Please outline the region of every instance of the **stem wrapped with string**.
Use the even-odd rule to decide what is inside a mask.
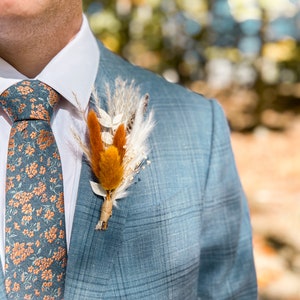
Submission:
[[[108,221],[112,214],[113,205],[116,205],[116,200],[126,196],[128,187],[133,183],[134,177],[139,171],[149,152],[149,148],[147,140],[154,126],[153,115],[151,110],[146,117],[145,114],[149,98],[148,94],[141,96],[139,88],[135,86],[133,80],[130,84],[118,78],[115,83],[114,91],[112,94],[109,85],[106,86],[107,101],[108,112],[104,111],[100,106],[100,102],[94,94],[95,102],[95,109],[88,112],[87,123],[89,139],[88,146],[81,142],[84,151],[89,161],[97,182],[90,182],[94,193],[104,197],[104,202],[101,209],[100,218],[96,228],[98,230],[106,230],[108,225]]]

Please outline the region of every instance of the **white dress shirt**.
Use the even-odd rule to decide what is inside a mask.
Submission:
[[[99,59],[99,48],[84,15],[82,25],[80,30],[67,46],[60,51],[49,63],[35,79],[39,80],[47,84],[53,88],[64,97],[64,98],[55,110],[51,125],[57,143],[61,158],[64,184],[66,231],[67,244],[69,246],[80,175],[82,152],[73,135],[74,130],[83,137],[86,129],[85,123],[80,112],[87,108],[91,93],[97,74]],[[0,107],[0,256],[3,266],[5,251],[5,196],[6,166],[7,150],[11,123],[5,112]],[[2,59],[0,57],[0,94],[11,85],[17,82],[27,78]]]

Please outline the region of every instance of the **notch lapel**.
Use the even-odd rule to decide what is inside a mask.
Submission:
[[[114,260],[117,255],[122,243],[122,232],[127,214],[127,201],[120,201],[117,209],[115,208],[112,216],[109,221],[109,228],[105,231],[96,231],[95,227],[98,221],[100,213],[100,209],[103,201],[102,198],[93,194],[90,184],[91,176],[91,170],[85,161],[82,165],[81,176],[75,213],[69,254],[66,280],[65,295],[65,299],[92,299],[94,298],[101,299],[111,273]]]
[[[118,207],[113,209],[112,217],[109,220],[107,231],[96,231],[95,227],[98,221],[100,215],[100,211],[103,201],[102,197],[96,196],[92,191],[90,184],[92,173],[90,168],[87,163],[83,161],[73,225],[68,261],[65,291],[65,300],[101,299],[104,293],[110,277],[113,265],[122,244],[122,235],[128,211],[130,199],[126,198],[118,201]],[[103,46],[101,42],[98,42],[100,53],[99,69],[95,83],[95,89],[102,102],[106,97],[106,84],[113,85],[117,77],[121,77],[130,81],[128,77],[131,73],[128,67],[124,67],[125,62],[120,58],[112,53]],[[101,103],[104,107],[106,103]]]

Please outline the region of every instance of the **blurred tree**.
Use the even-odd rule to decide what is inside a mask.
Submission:
[[[279,87],[283,84],[296,85],[291,87],[290,97],[300,98],[299,87],[297,83],[300,79],[300,68],[299,43],[296,39],[300,39],[300,35],[295,29],[300,23],[299,7],[286,0],[274,0],[276,5],[266,0],[244,1],[240,0],[88,0],[83,0],[83,6],[95,35],[109,48],[133,63],[163,75],[167,80],[188,86],[197,91],[208,93],[208,96],[217,96],[222,102],[223,96],[228,102],[234,92],[238,89],[252,90],[250,94],[255,104],[251,104],[251,109],[241,106],[242,111],[247,110],[254,114],[260,115],[271,107],[284,107],[281,102],[280,106],[273,104],[282,99],[281,94],[284,88]],[[260,122],[260,116],[256,116],[253,120],[242,128],[252,128]],[[285,96],[284,101],[287,105],[286,110],[291,107]],[[279,18],[288,18],[289,22],[285,22]],[[220,94],[220,88],[226,92]]]
[[[83,0],[84,8],[88,16],[92,29],[97,37],[102,40],[107,47],[123,56],[130,61],[134,63],[142,66],[170,77],[170,80],[182,82],[198,79],[202,77],[203,64],[205,61],[204,48],[201,40],[205,44],[208,39],[206,28],[209,21],[209,1],[179,0],[175,1],[163,0],[121,0],[101,1]]]

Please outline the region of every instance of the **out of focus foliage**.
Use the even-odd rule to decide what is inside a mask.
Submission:
[[[300,33],[300,16],[298,0],[173,0],[84,0],[83,5],[95,35],[109,48],[133,63],[161,74],[169,80],[188,86],[197,91],[218,97],[223,102],[225,107],[230,107],[233,95],[243,113],[239,124],[232,126],[239,130],[252,128],[270,118],[270,109],[276,112],[297,112],[300,105],[300,83],[299,45]],[[280,123],[273,115],[274,128]],[[233,92],[239,91],[238,101]],[[237,112],[228,110],[228,114],[232,115]],[[251,120],[245,120],[251,115]]]

